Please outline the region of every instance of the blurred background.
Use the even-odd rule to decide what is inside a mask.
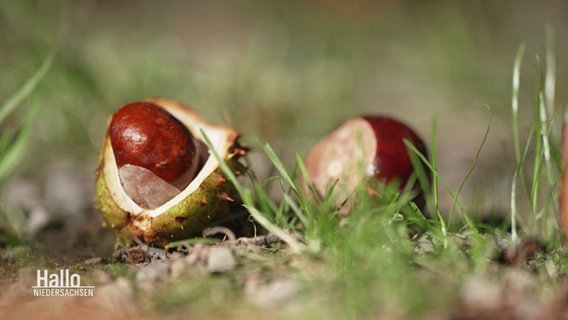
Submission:
[[[523,42],[527,49],[522,69],[520,107],[521,133],[528,134],[543,70],[547,35],[553,40],[553,52],[556,57],[556,109],[560,115],[567,101],[568,66],[567,53],[568,1],[344,1],[326,0],[304,1],[1,1],[0,6],[0,97],[3,101],[18,89],[54,49],[57,53],[53,65],[37,89],[3,126],[18,126],[28,108],[37,104],[40,110],[33,126],[24,159],[3,188],[12,207],[21,207],[31,219],[26,232],[33,234],[53,221],[92,221],[93,175],[108,117],[123,104],[149,97],[162,96],[177,99],[196,108],[208,121],[232,125],[244,134],[244,143],[269,142],[291,169],[297,153],[305,154],[319,138],[352,116],[364,113],[388,114],[406,122],[430,142],[435,131],[440,174],[455,191],[472,165],[488,124],[491,130],[479,161],[463,192],[463,200],[471,214],[507,213],[514,162],[511,125],[511,81],[515,54]],[[260,155],[251,155],[260,176],[270,174]],[[448,207],[451,199],[442,192],[443,205]]]

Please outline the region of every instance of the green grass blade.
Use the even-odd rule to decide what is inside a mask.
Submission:
[[[13,95],[8,99],[0,109],[0,124],[27,96],[31,95],[30,94],[45,75],[51,66],[53,62],[55,56],[55,52],[52,52],[44,61],[40,67],[32,77]]]
[[[462,191],[465,184],[473,172],[478,163],[481,152],[487,140],[490,130],[493,116],[489,107],[487,107],[490,113],[489,118],[488,124],[481,142],[476,152],[473,162],[465,176],[462,180],[455,194],[456,198],[458,198]],[[465,211],[462,211],[462,215],[467,224],[471,230],[476,230],[475,225],[469,216]],[[456,201],[453,201],[449,213],[450,217],[455,207]]]
[[[258,210],[254,204],[254,200],[252,196],[252,192],[240,183],[234,173],[224,160],[220,158],[209,138],[203,130],[200,131],[210,151],[219,163],[221,169],[228,179],[234,185],[241,197],[243,202],[243,205],[249,212],[254,219],[267,230],[277,236],[289,245],[291,251],[297,253],[303,251],[304,246],[290,234],[276,225],[268,219],[266,217],[262,212]]]
[[[20,162],[25,150],[28,135],[31,124],[33,120],[36,117],[38,109],[39,109],[37,104],[30,109],[29,109],[24,123],[14,138],[6,148],[2,154],[0,160],[0,182],[4,180]]]
[[[434,193],[434,190],[437,188],[434,182],[437,181],[437,183],[441,184],[444,189],[450,196],[455,203],[456,207],[461,211],[459,212],[465,212],[465,209],[463,205],[459,200],[457,196],[452,192],[450,188],[443,178],[440,175],[433,162],[429,161],[426,157],[417,150],[415,146],[409,143],[408,142],[407,147],[419,157],[422,162],[426,165],[433,175],[432,179],[433,197],[437,196],[438,192]],[[439,218],[443,219],[439,222],[443,224],[444,228],[447,224],[441,215],[441,213],[438,208]],[[434,199],[435,203],[438,200]],[[435,157],[432,158],[435,159]]]
[[[269,144],[265,144],[263,147],[263,150],[269,159],[274,165],[277,170],[286,183],[290,186],[295,193],[299,193],[299,191],[295,184],[295,183],[288,173],[283,164]]]
[[[520,147],[519,124],[518,118],[519,112],[519,103],[520,81],[520,76],[522,61],[524,55],[525,49],[525,44],[522,44],[519,48],[516,55],[513,69],[512,90],[512,101],[511,105],[512,111],[512,123],[515,155],[518,163],[520,159]]]
[[[439,206],[439,191],[438,182],[440,177],[439,176],[437,168],[437,140],[436,119],[434,118],[432,122],[431,150],[431,163],[426,159],[425,155],[423,155],[411,144],[407,144],[407,147],[410,147],[412,151],[416,153],[421,159],[429,168],[433,172],[432,183],[432,191],[434,211],[439,221],[440,226],[440,230],[445,244],[447,240],[447,225],[445,220],[440,211]]]
[[[519,123],[518,117],[519,113],[519,99],[520,77],[521,67],[526,45],[522,44],[519,48],[516,55],[513,69],[512,90],[512,103],[511,101],[512,115],[513,141],[515,153],[515,157],[517,164],[515,171],[514,170],[511,186],[511,211],[510,215],[511,219],[511,232],[512,240],[516,241],[518,237],[517,224],[517,200],[516,196],[517,180],[520,174],[521,166],[521,153],[520,146]]]
[[[546,55],[545,76],[545,80],[544,97],[546,108],[548,113],[552,113],[554,110],[555,90],[556,76],[555,72],[556,68],[555,49],[554,45],[555,41],[554,31],[549,24],[546,29]]]
[[[305,214],[302,212],[301,208],[297,206],[296,202],[287,194],[284,194],[284,202],[288,205],[298,218],[303,225],[308,225],[309,221]]]

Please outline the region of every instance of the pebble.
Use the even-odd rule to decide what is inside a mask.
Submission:
[[[466,281],[462,289],[462,294],[461,294],[463,303],[467,306],[474,306],[481,310],[493,310],[498,308],[502,305],[503,293],[503,287],[498,283],[482,277],[476,277]]]
[[[164,280],[168,278],[170,269],[169,265],[167,263],[159,261],[155,261],[151,263],[140,268],[136,276],[137,283],[138,282],[155,281],[160,280]]]
[[[219,247],[211,247],[209,250],[209,254],[207,260],[207,271],[210,273],[223,273],[232,271],[236,268],[237,262],[235,256],[230,248],[218,246]]]
[[[83,265],[87,266],[91,266],[101,264],[102,260],[102,258],[100,257],[95,257],[88,259],[84,261],[83,260]]]
[[[284,306],[293,301],[293,298],[297,296],[301,289],[301,285],[298,280],[285,276],[280,276],[274,277],[266,281],[258,277],[252,276],[247,282],[245,288],[245,292],[250,301],[255,305],[267,309],[272,309]]]

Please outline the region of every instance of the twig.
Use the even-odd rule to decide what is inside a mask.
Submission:
[[[275,243],[279,242],[283,242],[279,237],[273,234],[267,234],[269,235],[250,237],[241,237],[235,240],[226,241],[227,243],[239,245],[248,245],[265,246],[269,246]]]
[[[223,234],[227,237],[221,242],[225,244],[242,245],[270,246],[275,243],[282,242],[284,241],[276,235],[271,233],[266,235],[259,236],[247,237],[242,237],[236,238],[236,237],[233,231],[226,227],[220,226],[217,226],[205,229],[204,229],[202,233],[204,237],[208,237],[219,234]]]
[[[202,233],[203,237],[207,237],[218,234],[224,234],[229,241],[235,241],[236,237],[233,231],[226,227],[220,226],[217,226],[213,227],[204,229]]]

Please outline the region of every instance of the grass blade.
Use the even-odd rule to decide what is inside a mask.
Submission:
[[[523,43],[519,48],[516,55],[513,69],[512,90],[512,103],[511,101],[512,116],[513,141],[517,165],[512,177],[511,190],[511,236],[513,241],[518,240],[517,223],[517,204],[516,195],[517,181],[521,168],[521,155],[520,146],[519,123],[518,117],[519,99],[520,77],[521,66],[525,50],[525,46]]]
[[[473,172],[479,160],[480,155],[487,140],[490,130],[493,116],[489,107],[487,107],[490,112],[489,120],[484,135],[475,155],[474,160],[468,171],[465,176],[462,180],[455,194],[456,198],[460,195],[463,188],[465,184]],[[467,213],[463,210],[462,215],[467,224],[471,230],[477,230],[473,222]],[[456,201],[453,201],[449,213],[450,217],[455,207]]]
[[[15,137],[10,143],[6,150],[4,151],[0,160],[0,182],[4,180],[19,163],[22,157],[25,150],[27,138],[32,121],[36,117],[38,109],[37,103],[33,108],[29,109],[24,123],[18,132]]]
[[[548,113],[552,113],[554,110],[555,88],[555,72],[556,68],[555,51],[554,45],[555,41],[554,32],[549,24],[546,29],[546,54],[545,77],[545,82],[544,97],[546,108]]]
[[[512,88],[512,101],[511,105],[512,111],[512,126],[513,132],[514,146],[516,161],[519,162],[520,158],[520,146],[519,125],[518,116],[519,102],[520,80],[520,76],[522,61],[524,54],[525,50],[525,46],[523,43],[519,48],[516,55],[514,65],[513,71]]]
[[[45,75],[49,69],[53,62],[55,56],[55,52],[52,52],[44,61],[40,67],[32,77],[13,95],[8,99],[0,109],[0,123],[34,90],[37,85]]]
[[[203,130],[200,131],[210,151],[219,163],[221,169],[228,179],[234,185],[241,197],[243,202],[243,205],[249,212],[254,219],[267,230],[277,236],[289,245],[292,252],[298,253],[303,251],[304,247],[300,242],[287,232],[279,227],[268,219],[263,213],[256,208],[251,192],[240,183],[234,173],[224,160],[220,158],[219,154],[215,150],[209,138]]]

